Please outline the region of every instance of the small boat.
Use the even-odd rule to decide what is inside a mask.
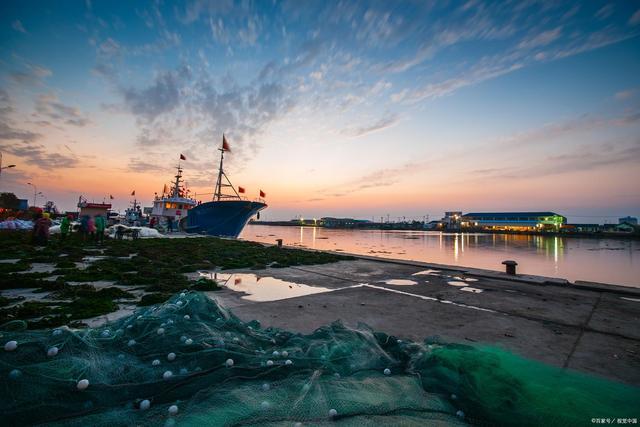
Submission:
[[[187,217],[182,228],[189,233],[196,233],[216,236],[236,238],[251,218],[256,214],[259,219],[259,212],[268,206],[262,198],[252,201],[240,196],[239,192],[233,185],[224,171],[223,164],[225,151],[229,151],[229,146],[223,134],[222,147],[218,149],[220,153],[220,162],[215,191],[212,201],[201,203],[189,209]],[[260,192],[260,196],[264,198],[264,193]]]

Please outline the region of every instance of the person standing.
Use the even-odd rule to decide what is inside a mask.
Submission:
[[[87,222],[87,231],[91,240],[95,241],[96,235],[96,226],[95,221],[92,217],[88,217]]]
[[[101,215],[96,215],[95,217],[96,239],[100,244],[102,244],[104,240],[104,235],[106,226],[106,222],[105,218]]]
[[[36,245],[40,246],[44,246],[47,244],[49,235],[49,229],[51,225],[51,221],[48,213],[43,213],[45,214],[38,213],[36,217],[37,218],[34,225],[34,240]]]
[[[70,217],[66,216],[62,218],[60,226],[61,236],[61,240],[64,241],[68,235],[70,230]]]
[[[172,232],[173,230],[173,218],[171,217],[167,217],[167,226],[168,232]]]
[[[86,241],[88,236],[89,231],[88,230],[88,226],[89,216],[84,214],[81,218],[80,223],[80,230],[82,235],[83,241]]]

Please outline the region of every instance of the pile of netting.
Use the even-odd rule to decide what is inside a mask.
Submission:
[[[24,425],[39,424],[97,426],[144,425],[248,425],[279,426],[341,424],[346,425],[533,425],[585,425],[593,418],[638,416],[638,389],[545,366],[496,349],[430,342],[414,343],[376,332],[363,325],[351,329],[337,322],[307,336],[276,329],[262,329],[257,321],[244,323],[203,294],[191,291],[174,296],[168,303],[138,311],[134,315],[98,328],[27,331],[21,321],[4,324],[1,333],[4,351],[0,350],[0,411],[3,425]]]

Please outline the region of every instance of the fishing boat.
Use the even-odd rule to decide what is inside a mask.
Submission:
[[[183,186],[182,173],[183,171],[179,163],[178,165],[174,183],[170,191],[167,190],[167,186],[163,189],[162,196],[155,196],[151,214],[151,217],[155,217],[159,225],[165,226],[171,231],[178,229],[181,223],[183,224],[188,215],[190,210],[197,205],[197,201],[189,196],[189,191]]]
[[[188,215],[181,226],[187,233],[196,233],[224,237],[237,237],[251,218],[255,215],[259,218],[259,212],[268,206],[263,199],[265,195],[260,189],[260,196],[258,200],[251,201],[240,195],[245,189],[234,187],[224,170],[223,165],[225,152],[230,151],[229,144],[223,134],[222,147],[218,149],[220,153],[220,161],[215,190],[212,201],[198,204],[188,210]]]

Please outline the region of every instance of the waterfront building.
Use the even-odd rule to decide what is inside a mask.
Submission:
[[[488,213],[469,213],[465,214],[460,217],[460,225],[464,228],[476,228],[492,230],[534,231],[538,230],[551,230],[555,231],[559,230],[561,226],[567,222],[566,217],[552,212],[490,212]]]
[[[84,197],[80,196],[77,206],[79,209],[79,216],[81,217],[85,215],[92,217],[98,215],[102,216],[106,218],[110,209],[111,209],[112,205],[107,203],[92,203],[87,201]]]
[[[626,216],[627,217],[619,218],[618,224],[626,224],[634,226],[637,226],[638,224],[638,220],[636,217]]]
[[[460,229],[461,224],[462,212],[460,211],[449,211],[445,212],[445,216],[442,218],[441,222],[446,229],[451,230],[455,230]]]
[[[601,226],[598,224],[586,224],[582,223],[580,224],[565,224],[561,226],[561,231],[565,232],[574,233],[596,233],[601,231]]]
[[[372,223],[368,220],[361,220],[350,218],[343,218],[323,217],[321,219],[321,223],[324,227],[329,228],[357,228]]]

